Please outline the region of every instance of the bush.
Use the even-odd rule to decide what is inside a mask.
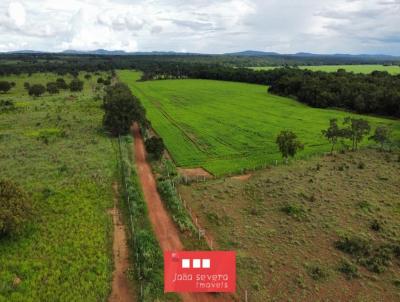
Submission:
[[[318,264],[310,264],[312,265],[307,265],[306,268],[309,275],[313,280],[318,281],[326,280],[327,279],[329,275],[328,271]]]
[[[0,113],[3,113],[12,111],[16,110],[16,107],[13,101],[11,100],[0,100]]]
[[[303,206],[299,204],[300,205],[291,204],[287,204],[281,208],[281,211],[296,219],[297,220],[304,220],[306,217],[306,211]]]
[[[147,152],[153,155],[154,159],[158,160],[161,158],[165,148],[162,138],[154,137],[150,137],[152,138],[147,139],[145,143],[146,148]]]
[[[56,81],[57,87],[60,89],[68,89],[68,85],[63,78],[58,78]]]
[[[382,227],[381,223],[379,221],[375,219],[375,220],[372,221],[370,226],[371,230],[378,232],[381,231]]]
[[[55,94],[59,93],[59,89],[57,83],[53,82],[48,82],[46,86],[47,86],[47,91],[51,94]]]
[[[84,82],[79,80],[80,79],[74,79],[70,82],[69,87],[70,91],[73,92],[79,92],[83,90]]]
[[[12,87],[12,86],[9,82],[5,81],[0,81],[0,92],[5,93],[9,91]]]
[[[39,84],[31,85],[28,92],[30,96],[38,97],[45,93],[46,89],[43,85]]]
[[[31,216],[32,206],[31,202],[27,195],[19,186],[12,182],[8,180],[0,180],[0,237],[12,235],[19,234]]]
[[[367,268],[370,272],[380,273],[384,272],[391,263],[392,258],[397,254],[393,245],[383,245],[375,246],[369,241],[365,239],[357,237],[347,238],[343,238],[336,242],[336,248],[351,255],[357,259],[358,263],[362,265]]]
[[[338,267],[338,270],[344,274],[345,274],[346,278],[347,279],[349,280],[360,277],[359,276],[358,269],[356,265],[345,259],[343,259],[340,263]]]

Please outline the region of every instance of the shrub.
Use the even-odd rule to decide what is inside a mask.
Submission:
[[[12,235],[19,234],[31,216],[32,206],[31,202],[27,195],[19,186],[12,182],[8,180],[0,180],[0,237]]]
[[[302,205],[290,204],[285,204],[281,209],[281,211],[298,220],[304,220],[306,217],[306,212],[303,206]]]
[[[11,100],[0,100],[0,113],[3,113],[12,111],[16,110],[16,108],[14,102]]]
[[[351,279],[358,278],[359,276],[358,269],[356,265],[345,259],[344,259],[339,263],[338,270],[344,274],[345,274],[346,279],[350,280]]]
[[[0,92],[5,93],[9,91],[12,87],[12,86],[9,82],[5,81],[0,81]]]
[[[372,221],[370,225],[371,230],[378,232],[381,231],[382,227],[381,223],[377,220],[376,219]]]
[[[50,94],[55,94],[59,93],[59,89],[57,83],[53,82],[48,82],[46,86],[47,90]]]
[[[30,88],[30,83],[29,82],[25,82],[24,85],[24,87],[28,92]]]
[[[164,145],[162,138],[154,137],[150,137],[152,138],[147,139],[145,143],[146,148],[147,152],[153,155],[154,159],[158,160],[161,158],[165,148]]]
[[[68,89],[68,85],[63,78],[58,78],[56,81],[57,87],[60,89]]]
[[[319,264],[309,264],[311,265],[307,265],[306,268],[307,272],[312,279],[316,281],[320,281],[325,280],[327,279],[329,275],[328,271]]]
[[[31,85],[28,92],[30,96],[38,97],[45,93],[46,89],[43,85],[39,84]]]
[[[83,90],[84,82],[79,80],[80,79],[74,79],[70,82],[69,87],[70,91],[73,92],[79,92]]]
[[[351,238],[345,237],[336,242],[336,248],[351,255],[357,259],[358,263],[362,265],[372,272],[381,273],[385,271],[390,264],[392,259],[396,253],[393,245],[385,245],[375,246],[369,241],[365,239],[357,237],[353,237]]]
[[[365,163],[363,162],[359,162],[357,167],[359,168],[357,169],[365,169]]]

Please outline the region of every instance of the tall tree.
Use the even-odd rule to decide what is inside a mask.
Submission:
[[[344,129],[344,136],[352,140],[352,149],[353,151],[358,149],[358,144],[363,140],[364,136],[369,134],[371,129],[369,122],[363,119],[357,119],[349,117],[344,118],[344,124],[348,126],[348,127]]]
[[[145,125],[146,120],[145,115],[145,110],[137,98],[133,96],[129,88],[125,84],[117,83],[116,85],[108,87],[106,91],[106,95],[104,97],[103,107],[105,112],[103,119],[103,124],[106,130],[110,132],[110,134],[115,136],[128,134],[132,123],[135,121]]]
[[[281,153],[283,157],[287,161],[288,157],[294,157],[298,151],[304,149],[304,145],[297,139],[297,135],[291,131],[281,131],[279,135],[277,137],[276,142]]]
[[[384,148],[385,143],[386,144],[390,144],[391,140],[390,136],[391,134],[391,129],[386,126],[380,126],[376,128],[374,134],[368,138],[370,139],[368,140],[372,140],[379,144],[380,144],[380,148],[381,152]]]
[[[331,150],[331,155],[333,152],[334,148],[337,143],[339,138],[343,136],[343,130],[340,129],[337,123],[337,119],[331,119],[330,122],[329,128],[325,130],[322,130],[322,133],[325,137],[331,144],[332,145]]]

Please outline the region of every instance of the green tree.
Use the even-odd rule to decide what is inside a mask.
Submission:
[[[24,85],[24,87],[28,92],[30,88],[30,83],[29,82],[25,82]]]
[[[344,118],[344,125],[345,125],[349,126],[347,128],[343,129],[343,136],[349,138],[352,142],[352,150],[354,151],[358,149],[358,144],[363,140],[364,136],[369,134],[371,129],[370,125],[367,120],[361,119],[357,119],[349,117]]]
[[[23,229],[23,227],[29,219],[32,213],[32,205],[30,200],[27,195],[19,186],[12,182],[8,180],[0,180],[0,237],[17,234]]]
[[[161,157],[164,151],[165,147],[162,138],[156,137],[152,137],[148,139],[147,139],[145,143],[146,148],[147,152],[153,155],[154,159],[158,160],[162,158]]]
[[[59,93],[59,89],[57,83],[53,82],[48,82],[46,86],[47,90],[50,94],[55,94]]]
[[[70,82],[69,87],[71,92],[79,92],[83,90],[84,83],[78,79],[74,79]]]
[[[30,85],[29,91],[30,92],[28,92],[30,96],[38,97],[45,93],[46,89],[43,85],[39,84],[35,84],[31,86]]]
[[[133,96],[129,88],[125,84],[117,83],[116,85],[107,87],[103,102],[103,107],[105,111],[103,119],[103,125],[108,132],[113,136],[124,135],[128,133],[133,122],[138,122],[142,124],[146,124],[145,110],[137,98]]]
[[[304,149],[304,145],[297,139],[297,135],[291,131],[281,131],[279,135],[277,137],[276,142],[281,153],[283,157],[287,161],[288,157],[294,157],[298,151]]]
[[[331,149],[331,155],[333,152],[334,148],[337,143],[339,138],[343,136],[343,130],[340,129],[337,123],[337,119],[331,119],[330,122],[329,128],[325,130],[322,130],[322,133],[326,139],[330,142],[332,146]]]
[[[56,82],[59,89],[65,90],[63,89],[68,89],[68,85],[64,79],[62,78],[57,78]]]
[[[385,143],[386,144],[390,144],[391,142],[391,137],[390,139],[391,133],[391,129],[385,126],[380,126],[376,128],[374,134],[368,138],[370,139],[368,140],[372,140],[379,144],[380,144],[380,148],[381,152],[384,148]]]
[[[3,93],[5,93],[9,91],[12,87],[10,83],[6,81],[0,81],[0,91]]]

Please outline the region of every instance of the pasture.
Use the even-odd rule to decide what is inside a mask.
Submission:
[[[326,129],[331,118],[336,118],[341,121],[348,116],[360,116],[337,110],[319,109],[311,108],[293,100],[269,94],[266,86],[229,82],[206,80],[168,80],[137,82],[141,73],[126,70],[117,72],[119,79],[128,84],[134,94],[140,99],[147,111],[147,115],[152,124],[153,129],[162,137],[177,166],[188,168],[201,167],[217,176],[233,173],[241,173],[246,169],[274,164],[276,160],[282,160],[275,142],[277,134],[282,130],[293,130],[305,145],[305,149],[298,154],[299,158],[330,151],[330,146],[321,133],[321,129]],[[364,116],[375,127],[382,124],[390,126],[396,139],[400,137],[400,121]]]
[[[400,227],[400,192],[400,162],[396,154],[378,152],[374,150],[362,150],[334,156],[316,157],[306,161],[301,160],[287,166],[280,166],[255,172],[248,180],[230,178],[211,180],[206,182],[179,186],[179,192],[207,232],[215,241],[216,249],[237,251],[238,295],[243,300],[246,289],[250,301],[400,301],[400,258],[386,249],[391,244],[399,245]],[[363,257],[337,249],[337,240],[347,238],[359,238],[364,247],[358,247],[367,253]],[[375,250],[369,255],[368,248]]]
[[[368,74],[374,71],[385,71],[393,75],[400,74],[400,66],[395,66],[373,65],[322,65],[318,66],[297,66],[302,69],[307,69],[313,71],[335,72],[339,69],[343,69],[349,72]],[[251,67],[251,69],[258,70],[272,70],[278,67],[267,66],[265,67]]]
[[[58,78],[55,74],[38,74],[4,77],[0,80],[13,81],[17,84],[9,93],[0,95],[0,99],[13,100],[16,106],[16,110],[0,114],[0,177],[10,179],[20,184],[26,190],[33,201],[34,209],[34,219],[20,236],[0,239],[0,301],[75,301],[90,302],[105,301],[109,295],[113,268],[111,247],[112,243],[112,227],[111,218],[107,211],[113,204],[111,184],[115,176],[116,161],[112,141],[103,134],[101,122],[103,113],[100,107],[102,101],[94,99],[97,93],[95,90],[97,77],[92,74],[91,80],[84,80],[84,72],[78,77],[85,82],[83,92],[73,93],[67,90],[54,95],[45,94],[36,98],[30,97],[23,87],[24,82],[45,84]],[[72,80],[72,76],[62,76],[68,82]]]

